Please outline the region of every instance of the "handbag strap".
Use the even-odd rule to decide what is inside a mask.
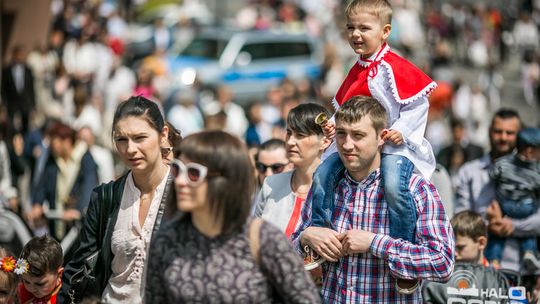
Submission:
[[[152,238],[159,229],[161,224],[165,208],[166,208],[167,200],[168,196],[171,191],[169,191],[172,183],[174,179],[173,174],[169,173],[163,193],[159,208],[156,217],[152,233]]]
[[[262,219],[258,218],[253,218],[250,223],[249,226],[249,243],[251,252],[253,257],[256,262],[257,265],[260,265],[260,228],[262,223]]]
[[[97,242],[98,248],[101,248],[103,244],[103,240],[105,233],[107,222],[108,217],[110,213],[110,209],[113,203],[114,193],[114,181],[102,185],[101,190],[101,198],[100,202],[101,206],[99,222],[98,227]]]

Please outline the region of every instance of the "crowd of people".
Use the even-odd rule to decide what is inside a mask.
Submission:
[[[200,85],[178,92],[171,90],[172,79],[164,55],[172,44],[196,35],[197,23],[184,17],[169,29],[159,17],[153,25],[153,51],[135,63],[126,36],[134,15],[132,6],[105,1],[53,1],[53,17],[48,43],[29,52],[19,45],[13,48],[3,72],[0,117],[0,224],[14,216],[33,237],[27,242],[17,239],[18,233],[0,232],[0,303],[79,303],[271,302],[302,303],[442,303],[449,298],[448,288],[497,288],[506,291],[526,284],[529,301],[540,301],[540,254],[537,243],[540,232],[540,128],[524,123],[516,109],[500,106],[504,80],[498,67],[512,55],[521,57],[520,75],[524,105],[536,109],[540,104],[540,55],[539,51],[540,3],[524,0],[517,13],[492,6],[415,1],[354,0],[347,4],[324,1],[251,1],[230,22],[245,30],[281,30],[307,33],[325,42],[325,62],[318,82],[289,77],[267,90],[266,99],[243,106],[235,101],[234,92],[225,85],[209,89]],[[473,83],[465,82],[451,66],[467,64],[479,79]],[[478,280],[474,286],[456,284],[459,271],[473,272]],[[75,242],[64,244],[71,230],[79,232]],[[497,301],[497,295],[490,294],[482,299]]]

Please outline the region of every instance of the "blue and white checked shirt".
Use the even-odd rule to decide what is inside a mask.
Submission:
[[[322,295],[324,303],[421,303],[420,289],[412,295],[403,295],[398,293],[395,287],[395,277],[406,278],[420,278],[425,280],[446,281],[452,273],[454,261],[454,234],[437,192],[433,185],[417,175],[412,176],[409,186],[417,207],[416,240],[415,244],[399,239],[394,239],[389,236],[388,211],[381,183],[380,170],[376,170],[360,182],[356,182],[346,173],[337,186],[335,197],[335,208],[332,219],[339,233],[354,229],[359,229],[376,233],[368,253],[351,255],[340,258],[337,263],[324,263]],[[305,204],[302,213],[302,222],[299,229],[293,236],[293,244],[300,253],[299,234],[311,225],[311,205]]]

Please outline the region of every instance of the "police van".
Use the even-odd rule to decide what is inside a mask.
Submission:
[[[312,80],[317,79],[320,75],[323,58],[322,49],[319,42],[306,34],[294,34],[272,31],[239,31],[215,28],[207,28],[196,34],[192,41],[184,48],[176,54],[169,54],[168,63],[174,78],[172,87],[177,90],[194,85],[196,79],[204,85],[228,85],[235,94],[235,100],[242,101],[255,98],[262,98],[270,86],[278,84],[285,77],[296,79],[306,78]]]

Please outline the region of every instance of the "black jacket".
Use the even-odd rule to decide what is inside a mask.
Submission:
[[[62,288],[57,297],[57,303],[69,303],[69,297],[68,292],[71,287],[70,282],[71,278],[78,270],[82,268],[87,257],[98,250],[99,238],[101,238],[101,249],[95,269],[96,282],[102,293],[105,288],[112,273],[111,266],[113,255],[111,248],[112,233],[115,226],[124,189],[127,174],[113,182],[113,193],[112,205],[108,207],[109,213],[107,219],[107,224],[101,236],[99,230],[99,222],[102,208],[101,199],[102,188],[105,184],[100,185],[93,190],[90,201],[84,220],[82,229],[79,236],[80,245],[76,253],[73,258],[65,267],[62,279]],[[86,294],[81,297],[97,296],[101,298],[101,294]]]
[[[13,63],[2,70],[2,95],[3,101],[7,106],[8,113],[13,114],[16,110],[26,113],[30,112],[35,106],[35,99],[34,78],[31,70],[27,65],[23,65],[24,71],[24,84],[23,90],[19,92],[16,87],[12,71]]]
[[[72,277],[78,270],[82,268],[87,258],[93,253],[100,249],[100,251],[95,268],[96,285],[95,290],[91,290],[86,294],[76,296],[78,299],[82,299],[94,296],[100,298],[107,285],[112,273],[111,265],[113,259],[113,255],[111,247],[112,234],[117,220],[127,175],[126,174],[120,178],[107,184],[103,184],[95,188],[92,195],[79,237],[80,245],[72,260],[66,265],[62,279],[62,288],[57,298],[57,303],[68,303],[70,298],[68,293],[71,287],[70,282]],[[152,233],[153,236],[159,228],[162,221],[168,194],[174,178],[171,173],[169,173]],[[102,189],[112,183],[113,191],[112,205],[106,206],[107,210],[101,210],[104,204],[101,203]],[[107,212],[106,226],[100,227],[99,223],[102,212]]]

